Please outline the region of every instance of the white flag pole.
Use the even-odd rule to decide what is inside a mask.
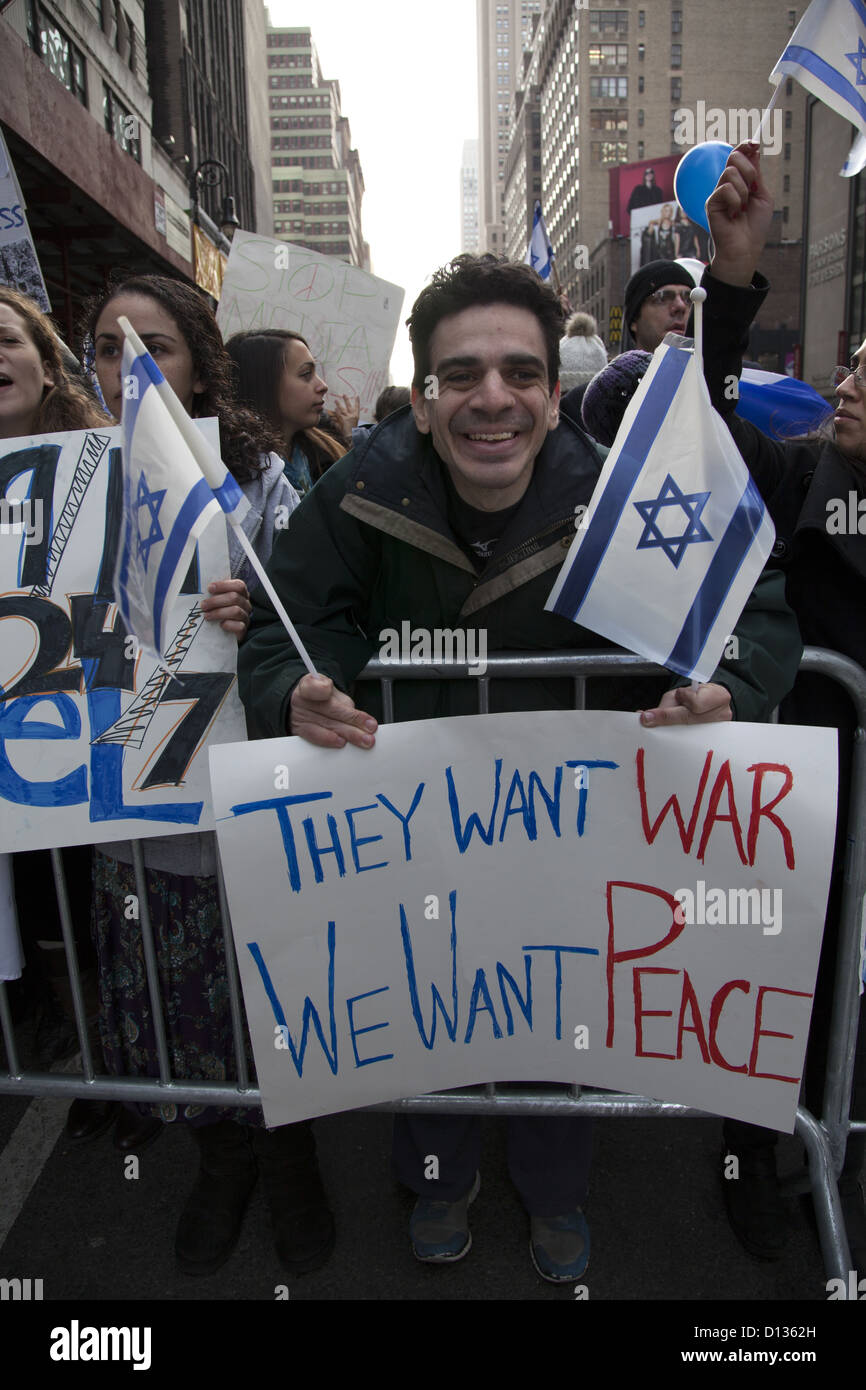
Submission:
[[[784,79],[781,79],[776,85],[773,94],[767,107],[765,108],[763,116],[758,129],[754,137],[755,141],[760,145],[768,142],[770,117],[781,91]]]
[[[167,381],[163,380],[153,383],[201,470],[210,487],[216,492],[223,484],[225,466],[207,443]],[[239,522],[227,516],[239,541],[309,673],[315,677],[318,673],[297,632],[267,575],[264,566],[252,547]],[[127,318],[119,316],[117,322],[138,355],[147,354],[147,349]]]
[[[690,298],[693,305],[694,325],[694,350],[695,368],[699,373],[703,374],[703,304],[707,297],[707,291],[699,286],[690,292]],[[699,689],[701,683],[693,679],[689,688],[693,690]]]

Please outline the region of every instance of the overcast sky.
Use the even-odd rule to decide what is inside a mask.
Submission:
[[[359,152],[365,184],[362,212],[363,233],[370,245],[372,273],[403,287],[406,295],[391,369],[395,384],[409,384],[412,364],[407,332],[401,324],[431,272],[460,251],[460,172],[463,141],[478,136],[475,0],[268,0],[271,22],[275,27],[310,26],[325,78],[339,80],[343,114],[349,119],[353,144]]]

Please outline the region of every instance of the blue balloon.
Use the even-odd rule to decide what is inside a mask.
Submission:
[[[685,153],[678,164],[674,178],[674,196],[688,218],[710,232],[704,203],[712,194],[734,146],[720,141],[707,141],[692,148]]]

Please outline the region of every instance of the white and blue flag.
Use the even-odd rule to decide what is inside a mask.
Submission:
[[[739,381],[737,415],[749,421],[770,437],[784,441],[816,431],[833,412],[833,407],[809,384],[797,378],[754,368],[743,367]]]
[[[535,201],[532,231],[524,262],[532,267],[537,273],[541,279],[546,280],[551,276],[554,258],[552,247],[545,226],[540,201]]]
[[[777,84],[786,76],[794,77],[804,88],[857,127],[859,133],[841,172],[846,177],[857,175],[866,165],[866,0],[812,0],[770,76],[770,81]]]
[[[628,407],[576,537],[545,607],[681,674],[700,681],[709,681],[772,548],[775,532],[755,484],[721,417],[713,410],[701,370],[691,349],[662,343]]]
[[[122,457],[123,461],[123,526],[114,580],[114,593],[127,631],[161,661],[173,632],[170,626],[171,611],[189,567],[198,538],[221,509],[230,517],[240,519],[250,506],[238,484],[221,463],[217,464],[225,475],[222,485],[214,492],[170,414],[161,393],[171,389],[150,353],[137,353],[127,339],[123,347]]]

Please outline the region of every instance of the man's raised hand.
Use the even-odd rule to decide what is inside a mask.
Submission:
[[[340,748],[349,743],[361,748],[371,748],[375,742],[374,736],[378,726],[376,720],[363,711],[357,709],[349,696],[336,689],[332,680],[324,675],[306,675],[298,682],[292,693],[290,705],[289,732],[303,738],[317,746],[327,748]]]
[[[755,141],[746,141],[735,148],[729,157],[715,190],[707,201],[706,210],[715,249],[710,269],[714,277],[726,283],[746,287],[750,285],[770,229],[773,211],[773,201],[763,181],[760,166],[760,147]]]

